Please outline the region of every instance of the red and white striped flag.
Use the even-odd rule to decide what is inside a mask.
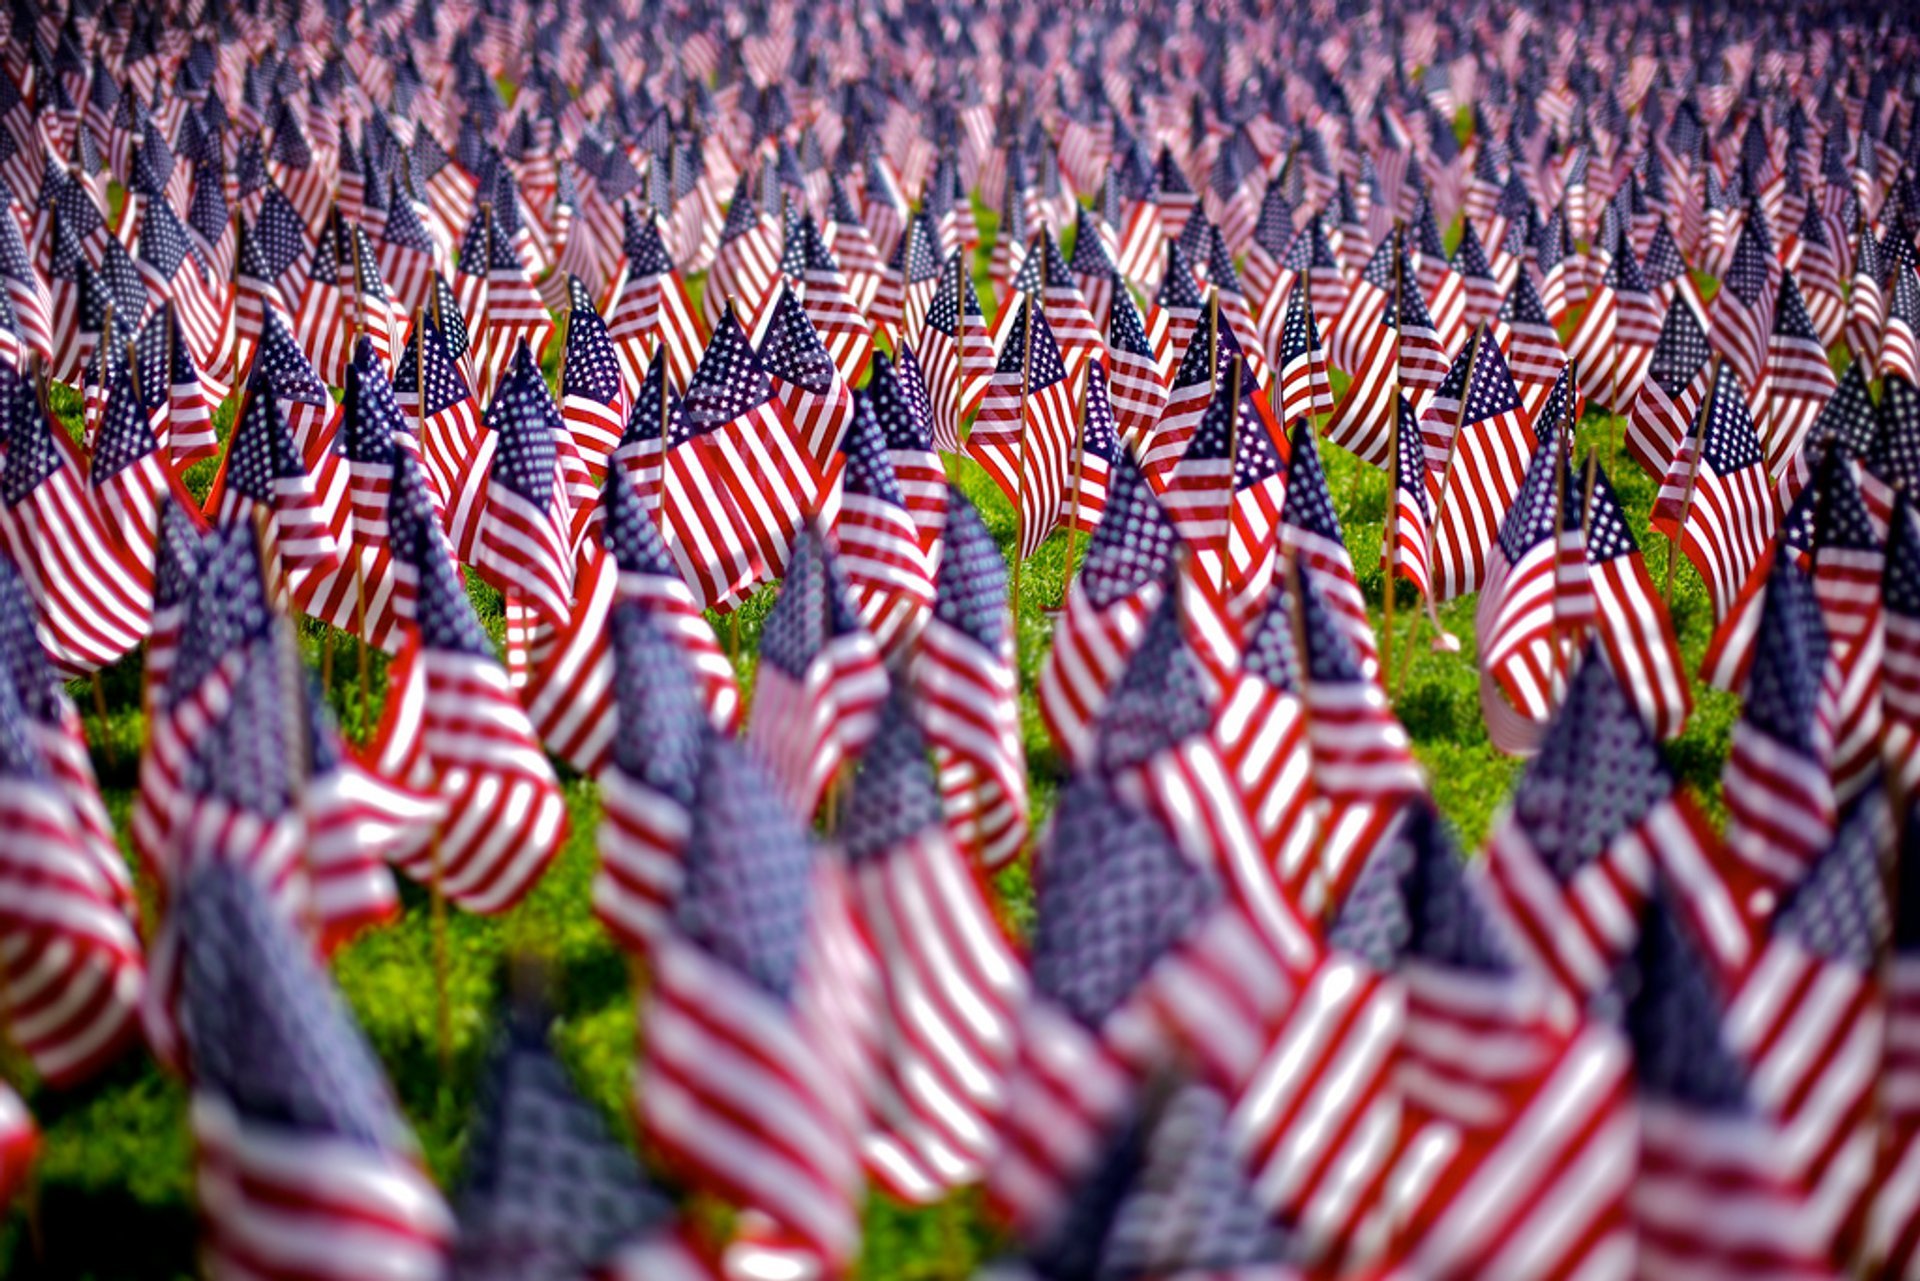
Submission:
[[[1710,335],[1714,351],[1723,356],[1738,375],[1742,386],[1752,395],[1761,395],[1767,362],[1768,336],[1774,327],[1772,265],[1762,245],[1758,228],[1749,221],[1742,227],[1720,290],[1712,303]]]
[[[961,258],[956,255],[942,271],[939,287],[930,305],[917,349],[933,416],[934,446],[941,453],[959,453],[962,422],[979,411],[997,366],[993,342],[972,281]]]
[[[965,838],[943,825],[941,803],[914,708],[901,689],[889,701],[873,739],[863,754],[842,828],[855,906],[880,984],[878,1042],[883,1049],[867,1092],[868,1125],[860,1146],[869,1174],[888,1192],[912,1204],[925,1204],[979,1178],[994,1150],[1027,982],[1024,965],[995,915],[989,890],[964,853]]]
[[[921,725],[932,748],[946,823],[955,841],[986,870],[998,869],[1018,856],[1028,835],[1027,768],[1021,737],[1013,622],[1008,605],[1005,559],[976,511],[956,488],[948,493],[947,522],[931,611],[915,642],[909,669]]]
[[[801,238],[802,294],[806,310],[843,379],[851,386],[865,376],[873,345],[873,332],[859,296],[811,217],[803,217],[798,224]]]
[[[910,645],[934,601],[934,559],[923,546],[889,455],[886,438],[873,411],[873,396],[865,390],[854,393],[854,421],[841,441],[840,492],[832,528],[839,557],[847,576],[850,594],[861,621],[884,651],[891,655]]]
[[[1122,280],[1115,279],[1107,335],[1107,385],[1119,440],[1136,454],[1150,440],[1166,408],[1168,399],[1168,373],[1149,338],[1131,293]]]
[[[1517,387],[1497,340],[1485,328],[1460,358],[1465,362],[1458,419],[1445,437],[1437,476],[1433,477],[1434,526],[1433,563],[1435,596],[1444,601],[1479,589],[1485,579],[1489,555],[1500,526],[1518,491],[1536,443]],[[1436,446],[1428,441],[1430,459]]]
[[[1273,359],[1279,371],[1279,417],[1282,422],[1290,424],[1304,418],[1312,420],[1332,411],[1334,403],[1327,371],[1326,356],[1315,326],[1310,293],[1296,286],[1287,302],[1280,338]]]
[[[839,447],[853,415],[852,393],[800,301],[788,285],[782,284],[769,316],[758,352],[775,394],[816,474],[825,479],[830,473]]]
[[[1014,507],[1018,524],[1015,554],[1022,559],[1032,556],[1056,526],[1070,482],[1077,439],[1073,384],[1045,314],[1029,296],[1020,308],[971,431],[967,448]]]
[[[488,410],[487,429],[495,444],[479,516],[473,567],[511,602],[517,602],[551,628],[563,627],[572,612],[574,561],[570,536],[572,513],[560,462],[560,446],[566,427],[529,349],[523,343],[500,380]]]
[[[454,557],[463,563],[472,563],[477,551],[478,530],[495,446],[495,436],[484,427],[481,409],[451,342],[454,333],[437,321],[429,309],[416,315],[414,330],[394,372],[393,383],[399,406],[416,425],[425,473],[446,516],[446,527]]]
[[[604,304],[609,336],[619,356],[629,392],[636,396],[648,369],[663,348],[667,354],[673,389],[683,392],[706,345],[708,335],[691,302],[687,289],[662,240],[657,216],[638,214],[630,204],[624,206],[624,264],[611,285]]]
[[[813,815],[842,766],[857,757],[871,735],[890,682],[874,639],[861,625],[848,597],[842,575],[821,534],[809,525],[796,540],[794,559],[764,625],[747,738],[797,814]]]
[[[1764,555],[1776,524],[1776,510],[1745,394],[1731,365],[1722,359],[1710,375],[1710,387],[1688,433],[1668,469],[1652,511],[1651,526],[1676,542],[1705,581],[1718,621],[1728,615],[1741,586]]]
[[[1838,386],[1826,349],[1814,329],[1793,272],[1785,270],[1781,279],[1765,366],[1764,439],[1769,474],[1780,476],[1802,449],[1814,422]]]

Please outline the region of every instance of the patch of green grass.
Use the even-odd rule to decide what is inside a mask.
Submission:
[[[589,905],[598,792],[590,780],[566,780],[571,832],[559,860],[524,903],[493,920],[451,912],[447,927],[450,1068],[441,1072],[433,933],[426,893],[403,884],[403,917],[343,948],[332,965],[340,989],[390,1076],[435,1177],[450,1186],[459,1174],[475,1074],[484,1055],[508,957],[520,952],[544,957],[555,979],[558,1050],[584,1092],[620,1134],[634,1142],[630,1092],[637,1026],[627,960],[594,921]],[[44,1255],[35,1256],[18,1210],[0,1234],[0,1274],[29,1276],[145,1279],[189,1275],[195,1266],[186,1090],[136,1055],[76,1092],[26,1091],[45,1133],[39,1212]],[[1471,598],[1442,606],[1439,619],[1464,643],[1461,654],[1436,654],[1420,603],[1401,585],[1391,634],[1386,632],[1380,548],[1388,496],[1383,474],[1329,448],[1323,451],[1333,495],[1375,625],[1392,651],[1397,707],[1441,806],[1469,849],[1483,841],[1522,764],[1493,751],[1481,721]],[[858,1276],[876,1278],[962,1278],[1001,1247],[972,1192],[930,1209],[909,1210],[872,1200]],[[1041,725],[1032,691],[1070,572],[1087,541],[1057,533],[1022,568],[1018,621],[1024,738],[1032,781],[1036,830],[1044,823],[1062,779],[1062,766]],[[107,743],[94,754],[111,812],[124,835],[142,727],[137,658],[104,674]],[[1695,685],[1696,713],[1667,756],[1719,822],[1718,779],[1738,701]],[[1580,446],[1602,451],[1658,584],[1664,573],[1667,543],[1645,525],[1656,486],[1620,453],[1620,419],[1591,413],[1579,428]],[[1709,640],[1711,613],[1703,584],[1682,559],[1672,606],[1688,671],[1695,670]],[[1005,547],[1015,528],[1013,508],[975,463],[951,458],[948,473]],[[715,624],[723,644],[736,649],[742,684],[750,690],[761,627],[776,594],[769,588]],[[372,727],[360,719],[357,662],[352,639],[335,634],[331,703],[350,739],[363,740]],[[1006,919],[1019,931],[1031,926],[1030,870],[1023,859],[993,881]],[[468,593],[496,639],[503,624],[499,594],[473,578]],[[384,691],[385,660],[374,654],[369,671],[374,715]],[[310,662],[319,663],[326,631],[309,623],[302,632]],[[215,465],[203,462],[188,475],[189,489],[203,497]],[[90,688],[78,684],[73,691],[97,739]],[[55,396],[56,410],[75,427],[79,398]],[[986,293],[987,254],[974,257],[975,282]],[[233,413],[229,403],[215,420],[223,436]],[[989,244],[994,221],[991,211],[978,210]]]

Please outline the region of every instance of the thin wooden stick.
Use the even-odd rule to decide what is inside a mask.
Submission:
[[[1039,297],[1030,297],[1026,304],[1027,310],[1022,370],[1022,382],[1018,424],[1019,442],[1016,494],[1016,540],[1014,548],[1010,596],[1017,650],[1022,583],[1024,532],[1026,517],[1026,481],[1029,447],[1029,434],[1026,427],[1027,401],[1030,393],[1033,335],[1037,322]],[[1042,270],[1044,276],[1045,266],[1043,258]]]
[[[1229,431],[1227,456],[1228,468],[1227,477],[1229,520],[1234,499],[1234,471],[1239,443],[1238,418],[1244,360],[1236,358],[1230,370],[1229,385]],[[1221,558],[1218,585],[1222,601],[1227,597],[1230,573],[1229,557],[1223,554]]]
[[[1682,504],[1668,547],[1663,604],[1671,605],[1678,550],[1685,536],[1685,525],[1689,515],[1696,487],[1707,422],[1702,421],[1689,466]],[[1711,373],[1707,396],[1699,412],[1710,417],[1716,396],[1724,358],[1716,355]]]
[[[1397,523],[1400,453],[1400,381],[1401,327],[1397,323],[1394,328],[1392,370],[1390,380],[1390,432],[1388,470],[1390,495],[1386,517],[1385,556],[1386,571],[1383,594],[1383,621],[1384,643],[1380,646],[1381,682],[1383,689],[1392,689],[1392,655],[1394,636],[1394,613],[1398,568],[1397,543]],[[1403,248],[1401,241],[1402,225],[1396,220],[1394,231],[1393,287],[1394,293],[1391,305],[1397,308],[1402,290]],[[1406,665],[1412,663],[1410,653]]]

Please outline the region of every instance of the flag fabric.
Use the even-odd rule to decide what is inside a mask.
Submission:
[[[453,1275],[480,1280],[528,1274],[591,1270],[613,1278],[653,1276],[693,1281],[712,1276],[714,1268],[667,1195],[647,1178],[630,1152],[617,1141],[598,1112],[577,1091],[550,1045],[550,1019],[536,998],[522,996],[504,1011],[482,1072],[453,1209],[456,1228],[449,1255]]]
[[[911,644],[934,600],[934,562],[923,546],[887,449],[887,441],[874,412],[872,395],[864,390],[854,393],[852,424],[841,440],[840,489],[832,530],[855,608],[863,624],[885,652],[891,653]]]
[[[183,1012],[195,1070],[190,1122],[195,1142],[197,1195],[211,1267],[237,1273],[293,1269],[312,1277],[357,1277],[372,1265],[397,1278],[439,1276],[453,1223],[417,1152],[375,1058],[342,1002],[291,927],[246,873],[217,862],[203,868],[182,887],[178,908],[184,942]]]
[[[1284,321],[1274,361],[1279,371],[1280,392],[1279,415],[1283,422],[1292,423],[1303,417],[1313,419],[1331,411],[1334,406],[1324,353],[1315,327],[1310,295],[1306,289],[1296,288],[1287,302]]]
[[[1048,318],[1030,297],[1023,303],[1004,346],[969,436],[968,452],[983,467],[1014,508],[1018,522],[1017,557],[1031,557],[1056,526],[1071,479],[1076,444],[1074,386]]]
[[[802,450],[823,483],[854,413],[852,394],[810,318],[789,286],[782,285],[771,312],[758,354]]]
[[[7,448],[0,472],[0,538],[35,602],[55,665],[67,676],[85,675],[113,664],[139,644],[149,625],[152,591],[151,569],[120,537],[116,513],[87,482],[85,464],[65,431],[42,406],[30,377],[20,371],[0,368],[0,389],[7,428]],[[137,417],[121,440],[129,453],[139,447]]]
[[[1782,273],[1768,346],[1765,373],[1765,446],[1769,473],[1779,476],[1801,450],[1816,419],[1837,388],[1837,380],[1813,325],[1792,271]]]
[[[551,637],[544,655],[535,657],[519,695],[540,741],[582,773],[596,773],[605,763],[613,739],[617,707],[607,620],[620,602],[635,601],[661,631],[674,640],[696,678],[698,695],[717,727],[730,731],[739,716],[739,690],[732,666],[682,578],[637,488],[616,470],[605,480],[598,509],[601,519],[580,557],[575,605],[568,624]]]
[[[624,209],[624,264],[611,285],[604,305],[609,336],[621,361],[629,391],[636,396],[647,369],[661,350],[666,351],[675,390],[684,390],[705,347],[708,332],[695,311],[685,285],[662,240],[657,216],[639,214],[629,205]]]
[[[1606,988],[1641,936],[1641,917],[1662,878],[1687,890],[1680,904],[1722,974],[1735,974],[1752,959],[1753,939],[1740,886],[1715,836],[1662,760],[1651,734],[1609,666],[1589,650],[1571,676],[1567,695],[1488,840],[1486,866],[1499,906],[1523,955],[1567,991],[1582,999]]]
[[[806,310],[842,377],[851,386],[865,375],[873,347],[872,334],[857,288],[845,273],[811,216],[800,219],[802,267],[802,295]]]
[[[1732,365],[1723,361],[1712,376],[1710,387],[1662,481],[1651,517],[1652,526],[1677,543],[1706,583],[1718,619],[1726,617],[1744,580],[1765,553],[1777,521],[1763,456],[1744,394]]]
[[[33,603],[14,565],[0,557],[0,815],[0,959],[8,989],[8,1036],[39,1077],[57,1086],[78,1083],[112,1060],[133,1037],[145,970],[131,880],[116,846],[74,711],[40,642]],[[22,1144],[17,1127],[9,1142],[9,1169]]]
[[[1820,715],[1820,692],[1828,657],[1829,638],[1812,581],[1788,553],[1776,556],[1770,572],[1758,623],[1742,718],[1735,728],[1721,784],[1728,811],[1727,846],[1775,893],[1794,887],[1832,838],[1835,806],[1828,770],[1832,729]]]
[[[1593,596],[1598,642],[1620,683],[1657,739],[1672,739],[1681,733],[1692,711],[1692,697],[1672,619],[1651,580],[1643,555],[1629,527],[1626,513],[1603,467],[1595,465],[1590,501],[1578,517],[1584,543],[1588,587]]]
[[[796,814],[813,815],[842,766],[857,757],[874,728],[876,716],[890,683],[876,643],[854,613],[840,568],[819,532],[808,526],[796,541],[796,555],[765,623],[747,737]]]
[[[963,262],[956,257],[942,270],[939,287],[932,300],[920,337],[918,353],[932,411],[935,448],[943,452],[958,453],[962,423],[979,411],[997,367],[993,341],[971,278],[966,273]]]
[[[1107,332],[1108,365],[1104,368],[1116,429],[1122,442],[1137,453],[1152,436],[1168,403],[1168,374],[1152,343],[1129,290],[1116,281]]]
[[[575,565],[570,534],[572,515],[561,460],[562,438],[568,430],[529,349],[523,345],[501,375],[488,410],[486,429],[495,443],[478,520],[472,567],[511,602],[521,605],[548,627],[562,627],[571,615]]]
[[[911,347],[903,347],[896,361],[880,350],[875,353],[867,392],[886,441],[888,456],[925,550],[937,554],[943,522],[947,480],[944,465],[935,451],[932,438],[932,412],[920,367]]]
[[[906,696],[906,686],[897,687],[861,760],[842,827],[855,903],[881,984],[880,1043],[886,1047],[868,1090],[868,1127],[860,1145],[868,1173],[886,1191],[910,1204],[934,1201],[951,1189],[977,1180],[993,1151],[1007,1073],[1016,1050],[1016,1023],[1026,991],[1026,968],[996,917],[987,891],[944,812],[919,721],[935,719]]]
[[[816,921],[831,893],[826,868],[777,784],[747,748],[709,735],[700,759],[682,881],[670,920],[654,951],[654,987],[642,1012],[643,1048],[634,1097],[645,1135],[686,1177],[764,1217],[778,1236],[830,1271],[845,1266],[858,1246],[857,1206],[863,1181],[857,1144],[857,1094],[829,1047],[836,1029],[821,1024],[818,1008],[808,998],[822,958]],[[793,572],[804,572],[813,554],[803,539]]]
[[[1090,367],[1080,430],[1079,448],[1075,457],[1071,491],[1064,500],[1061,521],[1071,529],[1087,533],[1096,528],[1104,512],[1107,490],[1120,452],[1125,448],[1120,435],[1105,365],[1098,363]]]
[[[1068,763],[1078,764],[1088,759],[1093,726],[1113,684],[1139,642],[1146,620],[1156,606],[1179,545],[1179,536],[1131,455],[1123,451],[1114,469],[1101,522],[1090,537],[1080,572],[1070,585],[1036,686],[1040,711],[1054,745]]]
[[[579,277],[568,277],[568,303],[565,350],[561,373],[560,400],[561,418],[589,482],[597,489],[605,477],[609,456],[620,444],[633,403],[625,385],[617,351],[608,328]]]
[[[947,523],[931,609],[915,643],[909,671],[921,724],[932,750],[943,810],[956,847],[968,851],[983,869],[995,870],[1014,859],[1025,844],[1028,827],[1027,767],[1021,739],[1013,622],[1007,603],[1005,561],[977,512],[957,488],[947,498]]]
[[[1920,1189],[1914,1182],[1920,1153],[1914,1093],[1916,1057],[1912,1039],[1920,990],[1920,973],[1916,973],[1916,943],[1920,943],[1913,886],[1914,849],[1912,828],[1903,826],[1893,848],[1896,890],[1889,904],[1890,953],[1882,981],[1886,1006],[1886,1044],[1880,1075],[1885,1087],[1885,1148],[1867,1219],[1866,1235],[1868,1251],[1893,1275],[1911,1275],[1920,1244]],[[1900,515],[1904,522],[1912,518],[1903,503]]]
[[[414,422],[421,442],[423,467],[441,506],[447,514],[447,530],[456,559],[470,564],[477,552],[478,531],[495,444],[493,434],[486,430],[480,405],[451,341],[455,333],[437,322],[430,311],[423,311],[416,319],[413,332],[393,374],[393,385],[400,407]]]
[[[1378,665],[1378,647],[1320,458],[1313,432],[1305,421],[1295,423],[1290,443],[1285,504],[1280,513],[1280,546],[1303,566],[1317,574],[1342,631],[1370,674]]]
[[[413,589],[413,632],[389,674],[389,698],[373,752],[384,773],[444,801],[448,817],[425,847],[397,861],[417,883],[438,882],[449,903],[482,914],[502,912],[521,899],[555,857],[566,833],[566,811],[557,780],[473,610],[433,512],[419,469],[404,451],[397,455],[388,519],[397,572]]]
[[[1759,240],[1757,230],[1751,223],[1743,225],[1720,291],[1715,296],[1711,314],[1711,338],[1715,352],[1723,356],[1739,377],[1741,386],[1757,393],[1767,364],[1768,336],[1774,327],[1769,259]]]
[[[1648,373],[1628,415],[1624,443],[1636,462],[1654,478],[1662,479],[1678,453],[1709,386],[1712,355],[1704,322],[1692,306],[1681,299],[1668,309],[1650,358]]]

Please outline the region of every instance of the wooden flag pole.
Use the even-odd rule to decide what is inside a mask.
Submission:
[[[1229,415],[1227,460],[1228,522],[1231,527],[1235,480],[1234,473],[1239,445],[1238,418],[1242,389],[1243,359],[1236,358],[1229,374]],[[1227,599],[1230,575],[1230,555],[1223,549],[1218,580],[1219,591],[1223,602]]]
[[[1454,429],[1449,440],[1439,497],[1429,523],[1428,540],[1430,552],[1436,542],[1441,518],[1444,514],[1460,436],[1464,429],[1469,397],[1478,363],[1485,343],[1490,336],[1484,323],[1474,334],[1470,346],[1468,364],[1455,417]],[[1406,668],[1412,664],[1419,620],[1417,615],[1410,627],[1402,662],[1401,681],[1404,685]],[[1440,626],[1435,613],[1434,618],[1436,629]],[[1429,612],[1434,607],[1429,596]],[[1396,404],[1396,432],[1397,436],[1397,408]]]
[[[1698,436],[1690,460],[1680,513],[1668,545],[1663,603],[1671,605],[1678,550],[1685,536],[1685,525],[1689,516],[1696,487],[1705,434],[1715,402],[1724,361],[1724,357],[1716,355],[1710,376],[1708,392],[1699,413],[1708,417],[1700,422],[1700,431],[1688,434]]]
[[[1030,297],[1027,303],[1018,427],[1019,436],[1018,473],[1016,488],[1016,536],[1013,554],[1011,598],[1017,650],[1022,583],[1022,574],[1026,509],[1026,481],[1029,447],[1029,435],[1026,424],[1027,403],[1030,392],[1033,335],[1036,325],[1038,299]]]

